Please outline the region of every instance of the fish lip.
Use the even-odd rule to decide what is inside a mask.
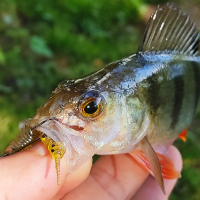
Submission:
[[[40,126],[47,122],[47,121],[52,120],[58,121],[60,123],[66,127],[66,128],[75,130],[76,131],[81,131],[85,128],[77,125],[70,125],[66,123],[63,123],[61,119],[55,117],[51,117],[49,118],[44,120],[31,129],[31,132],[36,129]]]
[[[83,127],[76,125],[70,125],[67,123],[63,123],[62,120],[58,119],[58,123],[59,122],[66,127],[66,128],[75,130],[76,131],[80,131],[84,130],[84,127]]]

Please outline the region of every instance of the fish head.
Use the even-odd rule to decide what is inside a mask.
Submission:
[[[116,109],[113,103],[111,94],[103,89],[95,87],[91,88],[91,83],[90,87],[85,79],[78,81],[66,81],[62,83],[55,89],[50,97],[45,104],[39,107],[34,117],[28,120],[22,126],[27,126],[33,133],[38,131],[50,137],[54,142],[62,142],[66,148],[66,152],[64,156],[68,162],[69,172],[77,168],[85,161],[93,156],[101,147],[107,143],[118,133],[116,123],[118,123],[115,117],[116,115]]]
[[[145,107],[133,89],[130,93],[123,89],[124,85],[121,85],[122,80],[118,74],[117,78],[109,72],[117,67],[115,63],[110,65],[106,68],[84,78],[80,79],[64,81],[54,90],[48,100],[39,108],[34,116],[24,122],[20,126],[21,130],[25,129],[22,127],[28,127],[25,132],[30,131],[35,135],[39,133],[46,135],[56,142],[62,142],[66,149],[64,156],[68,162],[69,172],[77,168],[89,158],[96,154],[125,153],[129,152],[144,136],[149,122],[146,116]],[[104,77],[109,77],[109,80],[108,80]],[[114,72],[119,73],[116,69]]]

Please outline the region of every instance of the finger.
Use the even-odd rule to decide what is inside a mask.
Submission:
[[[0,199],[22,200],[27,199],[49,199],[57,193],[61,186],[58,186],[56,182],[56,176],[54,160],[50,156],[41,143],[36,145],[32,149],[22,152],[0,159],[0,185],[1,195],[4,195]],[[61,183],[63,183],[65,177],[66,171],[66,163],[63,159],[61,162]]]
[[[121,200],[132,196],[138,189],[142,184],[148,175],[148,173],[142,169],[134,159],[128,154],[122,155],[103,156],[96,162],[92,168],[90,176],[79,186],[64,196],[63,200],[67,200],[76,199],[82,200],[95,199],[95,200],[102,199],[106,200],[107,199],[117,199]]]
[[[33,200],[38,199],[36,200],[51,199],[56,195],[65,181],[67,168],[65,159],[62,159],[60,168],[61,170],[61,185],[57,185],[57,177],[55,167],[55,161],[51,157],[47,151],[43,144],[39,143],[29,150],[22,152],[0,159],[0,199],[22,200],[26,199]],[[74,181],[77,185],[80,179],[74,175]]]
[[[79,185],[88,177],[91,169],[92,163],[92,159],[89,160],[76,170],[73,172],[67,175],[65,180],[61,188],[52,200],[55,200],[60,199],[67,193],[78,186]]]
[[[148,200],[166,200],[168,199],[171,192],[174,187],[177,180],[178,179],[168,180],[164,179],[164,183],[166,191],[166,195],[164,195],[160,188],[153,177],[151,176],[149,176],[142,186],[134,196],[132,199],[133,200],[146,200],[148,196]],[[168,151],[172,158],[174,162],[175,166],[177,170],[181,171],[182,167],[182,159],[180,153],[174,146],[170,146],[168,150]]]

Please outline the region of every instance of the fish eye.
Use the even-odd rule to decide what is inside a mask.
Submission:
[[[100,106],[100,102],[98,105],[98,102],[93,98],[88,98],[81,106],[81,114],[85,117],[95,117],[99,112]]]
[[[95,118],[99,116],[102,112],[105,102],[103,97],[99,95],[97,91],[91,91],[86,93],[80,103],[79,109],[82,115],[83,116],[89,118]]]
[[[84,112],[88,114],[93,114],[97,112],[99,108],[99,106],[95,100],[92,100],[90,101],[86,104],[84,108]]]

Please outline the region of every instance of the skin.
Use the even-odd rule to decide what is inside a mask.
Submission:
[[[48,200],[52,199],[55,200],[60,199],[65,200],[72,199],[85,200],[90,199],[121,200],[125,199],[138,200],[146,199],[147,195],[149,200],[167,200],[177,180],[165,180],[166,195],[163,194],[155,180],[142,168],[138,164],[130,155],[126,154],[121,155],[103,156],[92,166],[92,161],[90,160],[72,173],[66,176],[66,163],[64,159],[61,160],[61,184],[57,186],[57,180],[54,161],[42,143],[40,142],[32,148],[26,151],[18,153],[8,157],[0,158],[0,199],[13,200],[26,200],[24,199],[35,200]],[[169,153],[174,161],[177,169],[181,171],[182,165],[182,161],[181,156],[177,149],[172,145],[169,149]]]

